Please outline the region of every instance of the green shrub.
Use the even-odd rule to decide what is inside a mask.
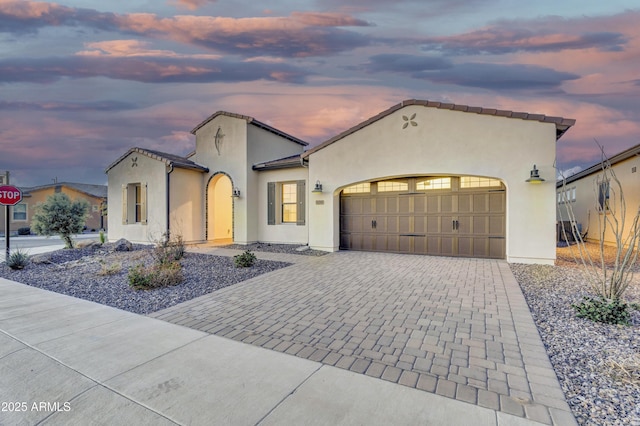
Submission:
[[[31,231],[30,227],[22,227],[17,230],[18,235],[30,235]]]
[[[11,253],[6,261],[6,263],[11,269],[18,270],[24,269],[30,262],[30,256],[24,251],[18,249]]]
[[[595,322],[610,324],[630,325],[631,316],[630,311],[633,306],[618,299],[610,299],[585,297],[581,303],[571,305],[577,312],[577,317],[588,319]]]
[[[100,230],[99,233],[99,240],[101,244],[105,244],[107,239],[106,236],[105,232],[102,230]]]
[[[46,236],[59,235],[64,242],[66,248],[73,248],[74,246],[72,235],[81,233],[85,227],[84,223],[88,215],[89,205],[87,201],[80,199],[73,201],[65,193],[56,193],[49,196],[45,202],[37,204],[32,220],[31,225],[35,233]]]
[[[254,253],[251,252],[251,250],[247,250],[241,254],[234,256],[234,262],[236,267],[251,267],[257,259]]]
[[[180,262],[172,262],[161,264],[157,263],[148,267],[143,264],[136,265],[129,270],[128,277],[129,285],[135,289],[150,289],[180,284],[183,280],[182,270]]]

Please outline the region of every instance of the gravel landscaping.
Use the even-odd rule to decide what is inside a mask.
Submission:
[[[569,248],[558,249],[558,259],[555,266],[511,264],[511,268],[522,289],[566,398],[579,424],[584,425],[625,425],[640,426],[640,311],[632,312],[632,326],[620,326],[597,323],[577,317],[571,305],[582,301],[583,296],[593,296],[582,268],[576,265]],[[626,293],[627,302],[640,302],[640,276],[635,276],[633,285]],[[593,253],[598,249],[596,245],[589,247]]]
[[[151,264],[151,248],[147,246],[134,246],[134,251],[112,252],[112,245],[107,244],[100,249],[88,249],[60,250],[33,258],[41,263],[32,263],[22,270],[11,270],[4,262],[0,264],[0,277],[48,290],[95,302],[140,314],[148,314],[206,294],[268,272],[291,265],[289,263],[261,260],[257,260],[251,268],[236,268],[232,257],[187,253],[181,261],[184,282],[178,285],[150,290],[133,290],[128,283],[127,272],[129,267],[139,263]],[[114,273],[106,274],[109,269]]]

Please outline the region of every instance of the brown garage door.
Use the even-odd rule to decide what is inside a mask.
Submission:
[[[463,177],[421,177],[364,183],[345,188],[341,195],[340,249],[493,258],[505,258],[505,187],[499,180],[469,176]]]

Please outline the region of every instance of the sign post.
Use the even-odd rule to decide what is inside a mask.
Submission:
[[[22,193],[20,189],[16,187],[8,185],[2,185],[0,188],[0,205],[5,205],[5,238],[6,246],[5,261],[8,261],[10,254],[10,207],[15,205],[22,201]],[[9,175],[7,171],[7,184]]]

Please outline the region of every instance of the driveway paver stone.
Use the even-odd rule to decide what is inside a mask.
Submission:
[[[572,417],[518,284],[505,261],[467,258],[455,258],[360,252],[337,252],[319,257],[308,257],[289,267],[278,270],[155,313],[149,316],[210,333],[330,365],[362,374],[548,424],[554,424]]]

